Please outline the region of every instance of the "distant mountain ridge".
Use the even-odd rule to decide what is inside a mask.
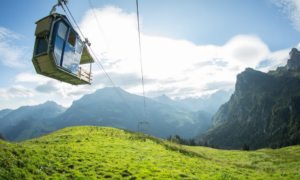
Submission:
[[[270,71],[269,73],[265,73],[248,68],[243,72],[237,75],[237,80],[235,88],[235,92],[227,103],[223,104],[213,118],[213,128],[204,134],[197,137],[198,139],[206,140],[222,148],[229,149],[240,149],[244,141],[249,145],[251,149],[256,149],[268,147],[273,148],[279,148],[291,145],[300,144],[300,70],[298,67],[300,60],[299,51],[293,48],[290,54],[290,58],[285,69],[280,68],[275,71]]]
[[[12,111],[14,110],[11,109],[2,109],[4,110],[0,110],[0,118],[4,117],[6,115]]]
[[[131,94],[118,87],[120,92],[134,113],[133,115],[128,107],[113,90],[112,88],[104,88],[98,90],[94,93],[85,95],[80,99],[73,102],[72,106],[64,113],[56,118],[54,122],[58,128],[77,125],[93,125],[114,127],[136,131],[137,127],[138,121],[144,121],[143,97]],[[162,138],[166,138],[170,135],[181,134],[182,137],[186,138],[190,138],[197,134],[200,131],[197,130],[198,126],[203,126],[206,131],[207,122],[210,122],[211,116],[206,116],[201,119],[197,118],[197,113],[191,112],[178,107],[174,107],[158,103],[150,99],[146,98],[147,118],[151,126],[151,133],[155,136]]]
[[[10,141],[22,141],[26,139],[33,138],[57,129],[72,126],[89,125],[113,127],[137,131],[137,126],[139,121],[144,121],[145,117],[144,116],[143,97],[129,93],[120,88],[117,88],[128,104],[128,106],[116,93],[113,88],[104,88],[98,90],[91,94],[84,95],[81,99],[74,101],[72,105],[63,112],[57,113],[56,115],[46,119],[48,112],[44,112],[40,111],[36,114],[27,112],[26,109],[34,109],[34,107],[22,107],[12,112],[4,118],[10,124],[6,126],[6,132],[0,131]],[[191,138],[200,133],[204,133],[211,125],[211,114],[204,112],[191,112],[179,107],[175,107],[159,103],[150,99],[146,98],[147,116],[151,129],[151,134],[158,137],[165,138],[170,135],[178,134],[184,138]],[[0,127],[3,123],[3,117],[0,121]],[[21,113],[28,115],[26,116],[20,116]],[[45,104],[37,106],[40,108]],[[52,104],[48,102],[47,105]],[[131,110],[127,107],[130,106]]]
[[[163,95],[152,98],[151,99],[157,102],[161,102],[160,103],[172,106],[184,108],[188,110],[189,109],[185,107],[181,104],[174,100],[173,100],[166,95],[165,94],[161,94]]]
[[[183,108],[187,110],[196,112],[202,110],[200,111],[205,111],[212,114],[216,113],[216,112],[221,105],[229,100],[231,95],[233,94],[233,90],[226,91],[222,90],[220,90],[216,92],[207,97],[192,97],[180,99],[181,98],[175,98],[174,100],[168,97],[167,95],[163,94],[160,96],[152,98],[154,100],[158,102],[172,106],[179,107]]]
[[[59,105],[52,101],[48,101],[43,104],[32,106],[23,106],[15,110],[10,111],[10,112],[1,118],[0,119],[0,133],[1,133],[5,136],[7,140],[12,140],[8,138],[5,135],[21,122],[25,119],[29,118],[30,117],[41,120],[42,119],[54,118],[62,113],[66,110],[66,108],[60,105]]]
[[[4,131],[5,139],[15,142],[20,142],[25,140],[34,138],[39,137],[43,135],[51,132],[56,130],[58,129],[54,126],[53,126],[51,122],[47,122],[47,121],[34,118],[35,117],[27,116],[29,117],[25,118],[15,125],[9,127],[8,131]]]

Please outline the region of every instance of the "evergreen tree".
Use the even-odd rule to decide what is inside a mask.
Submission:
[[[167,140],[171,141],[172,137],[172,135],[171,135],[167,137]]]
[[[242,147],[242,150],[248,151],[249,149],[249,147],[245,142]]]
[[[195,140],[193,139],[189,139],[189,145],[192,146],[196,146]]]
[[[179,137],[181,136],[177,135],[174,136],[171,135],[167,137],[167,141],[168,140],[174,143],[185,145],[194,146],[198,145],[198,146],[201,146],[201,143],[199,142],[197,143],[196,143],[194,139],[185,139]],[[199,145],[198,144],[198,143],[200,144]]]
[[[203,146],[208,147],[208,143],[205,139],[204,142]]]
[[[187,139],[182,139],[182,141],[183,143],[181,144],[185,145],[189,145],[189,143]]]

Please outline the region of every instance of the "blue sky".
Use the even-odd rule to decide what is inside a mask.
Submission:
[[[168,0],[161,1],[157,0],[140,0],[139,4],[142,39],[142,52],[144,63],[146,97],[158,96],[163,93],[173,98],[200,96],[212,93],[220,89],[233,89],[237,74],[241,72],[248,66],[265,72],[276,69],[277,66],[285,65],[290,49],[298,46],[300,37],[300,2],[295,0],[230,0],[226,1],[216,0],[190,0],[186,1]],[[98,67],[94,66],[95,83],[91,86],[73,86],[48,79],[36,74],[31,63],[31,58],[35,39],[34,34],[36,21],[48,15],[51,8],[58,1],[54,0],[40,1],[36,0],[20,1],[2,1],[0,8],[1,19],[0,24],[0,81],[0,109],[10,108],[14,109],[24,105],[31,105],[43,103],[48,100],[52,100],[69,107],[73,101],[79,99],[84,94],[93,92],[97,89],[110,86]],[[103,31],[104,37],[97,24],[88,0],[70,0],[68,5],[80,28],[92,43],[92,47],[112,78],[116,85],[132,93],[142,94],[138,54],[138,42],[136,28],[136,8],[134,0],[91,0]],[[64,13],[59,6],[57,12]],[[47,90],[40,92],[41,87]],[[125,81],[125,85],[121,78],[121,74]]]

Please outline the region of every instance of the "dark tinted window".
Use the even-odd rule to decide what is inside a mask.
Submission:
[[[73,47],[75,47],[76,39],[77,39],[77,35],[71,28],[70,31],[68,39],[68,43]]]
[[[37,38],[37,44],[36,51],[36,55],[47,52],[48,45],[45,39],[46,38]]]
[[[58,36],[61,37],[64,41],[66,39],[66,35],[68,27],[63,23],[60,23],[58,31]]]

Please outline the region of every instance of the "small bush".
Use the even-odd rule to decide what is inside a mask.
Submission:
[[[180,140],[178,138],[174,137],[172,137],[171,140],[171,142],[178,144],[180,143]]]

